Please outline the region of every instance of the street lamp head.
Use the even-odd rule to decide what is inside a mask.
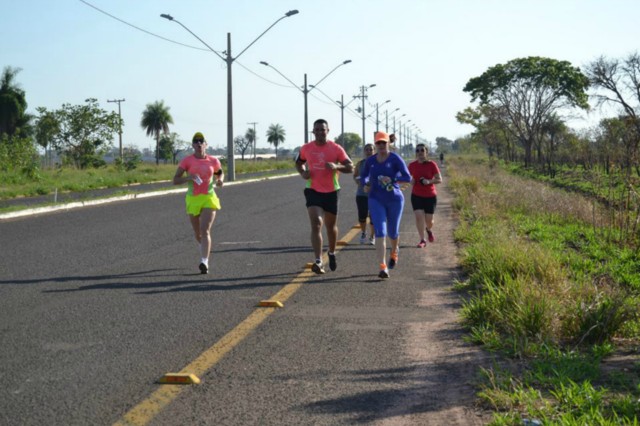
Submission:
[[[390,102],[390,100],[387,100],[383,103],[385,104]]]
[[[264,61],[260,61],[260,64],[267,66],[269,66],[269,65],[268,63]]]
[[[288,11],[285,15],[287,17],[289,17],[299,13],[299,11],[297,10],[292,10]]]
[[[171,15],[167,14],[161,14],[160,16],[163,18],[167,19],[171,21],[175,20],[174,19]]]
[[[375,85],[377,84],[372,84],[367,87],[371,88],[377,86]]]
[[[345,60],[343,63],[343,65],[347,64],[352,62],[352,60]]]

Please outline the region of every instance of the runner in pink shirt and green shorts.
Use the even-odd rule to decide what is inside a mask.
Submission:
[[[221,188],[223,184],[223,173],[220,162],[216,157],[206,154],[207,143],[202,133],[196,132],[192,139],[194,154],[183,159],[179,165],[173,179],[174,185],[188,183],[188,188],[186,196],[186,210],[196,238],[200,246],[200,262],[199,267],[201,274],[207,274],[209,269],[209,256],[211,249],[211,228],[215,219],[217,211],[221,208],[219,199],[214,190],[214,185]]]

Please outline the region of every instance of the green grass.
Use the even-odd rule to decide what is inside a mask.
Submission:
[[[120,170],[112,165],[104,168],[81,170],[71,168],[47,169],[40,170],[35,180],[19,172],[5,173],[0,174],[0,199],[5,199],[52,194],[56,192],[81,192],[95,189],[123,187],[133,184],[139,184],[171,180],[178,166],[161,164],[157,166],[153,164],[143,163],[133,170],[128,171]],[[269,174],[277,174],[287,170],[293,170],[295,164],[291,161],[262,160],[258,161],[241,161],[237,160],[235,164],[236,179],[241,180],[244,174],[250,173],[265,172]],[[223,164],[224,171],[227,165]]]
[[[476,159],[472,161],[450,158],[448,180],[457,195],[454,205],[459,213],[460,223],[455,232],[456,239],[461,245],[461,261],[466,278],[455,287],[466,294],[461,312],[463,323],[469,331],[467,339],[511,361],[484,370],[478,393],[480,402],[494,413],[493,425],[522,425],[525,419],[539,421],[543,424],[592,425],[638,424],[640,416],[640,374],[638,350],[640,346],[640,258],[635,238],[627,238],[606,220],[613,204],[602,206],[600,197],[595,193],[560,190],[535,174],[523,177],[490,161]],[[611,368],[604,368],[605,360],[630,352],[634,355]]]

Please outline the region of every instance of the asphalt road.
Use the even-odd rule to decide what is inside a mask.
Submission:
[[[337,424],[366,424],[391,417],[394,405],[412,391],[414,365],[403,351],[403,331],[409,323],[433,321],[439,311],[420,307],[415,303],[424,284],[423,272],[415,261],[430,252],[413,249],[415,234],[411,209],[405,209],[401,235],[406,235],[398,265],[389,281],[379,281],[373,246],[360,246],[355,239],[338,253],[339,269],[322,276],[304,275],[306,263],[312,261],[302,181],[299,176],[226,186],[218,192],[223,203],[213,228],[214,243],[209,276],[198,272],[198,249],[184,211],[183,194],[172,194],[0,221],[0,425],[112,425],[164,386],[180,389],[156,414],[143,415],[140,422],[158,425],[193,424],[228,425]],[[274,309],[226,354],[200,375],[201,385],[160,385],[156,382],[164,373],[181,371],[257,311],[256,303],[271,297],[295,279],[301,284],[280,309]],[[350,176],[342,176],[340,238],[356,223],[355,189]]]

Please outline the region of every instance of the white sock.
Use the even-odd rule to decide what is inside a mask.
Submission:
[[[201,258],[201,263],[205,263],[203,264],[208,265],[208,259],[206,258]]]

